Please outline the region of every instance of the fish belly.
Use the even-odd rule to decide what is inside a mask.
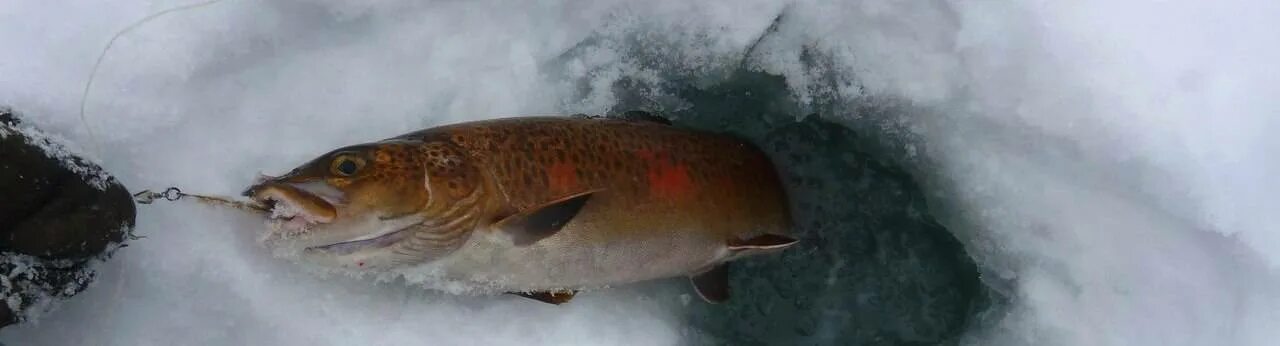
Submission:
[[[575,237],[575,230],[570,224],[562,233],[526,247],[513,246],[510,238],[499,232],[487,232],[475,235],[468,243],[450,256],[414,269],[417,274],[431,273],[427,277],[435,286],[456,292],[485,293],[568,289],[579,290],[606,287],[662,278],[685,276],[718,262],[728,255],[723,243],[697,237],[636,239],[613,242],[583,242],[590,237]],[[672,232],[654,232],[662,235]]]

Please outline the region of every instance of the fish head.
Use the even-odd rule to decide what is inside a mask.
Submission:
[[[272,210],[268,218],[269,232],[264,240],[278,242],[287,240],[289,244],[305,248],[326,245],[378,234],[395,227],[417,222],[416,215],[427,202],[428,197],[422,183],[424,167],[414,162],[412,152],[416,150],[415,142],[380,142],[347,146],[330,151],[303,164],[280,176],[272,177],[264,176],[242,193]]]
[[[456,148],[438,143],[425,143],[409,140],[389,140],[344,147],[330,151],[278,177],[263,177],[242,193],[273,210],[267,221],[269,228],[263,242],[277,249],[301,251],[313,262],[350,264],[410,262],[429,255],[395,251],[397,244],[410,238],[411,233],[425,229],[446,232],[433,225],[458,224],[452,220],[471,214],[465,199],[474,202],[479,183],[478,176]]]

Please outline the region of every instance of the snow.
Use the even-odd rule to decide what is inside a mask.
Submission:
[[[388,137],[426,126],[507,115],[603,112],[617,100],[608,86],[624,77],[651,82],[674,78],[711,82],[739,64],[786,76],[794,98],[814,107],[831,98],[887,97],[930,111],[892,119],[914,137],[902,149],[915,153],[935,204],[949,210],[944,219],[967,245],[993,285],[1013,298],[1008,314],[972,337],[979,344],[1146,345],[1265,345],[1280,336],[1279,233],[1275,228],[1280,186],[1267,179],[1277,173],[1276,100],[1280,46],[1274,43],[1280,4],[1266,1],[1088,1],[1007,3],[935,1],[890,2],[736,1],[370,2],[316,1],[224,2],[159,18],[119,39],[104,59],[87,106],[87,125],[78,118],[79,94],[99,51],[113,33],[140,18],[186,2],[80,3],[64,7],[23,0],[0,6],[0,40],[9,58],[0,59],[0,101],[27,115],[34,125],[84,147],[101,148],[91,156],[133,189],[181,186],[186,191],[234,195],[260,173],[278,173],[336,146]],[[337,277],[318,277],[274,260],[253,243],[260,219],[186,203],[140,207],[137,233],[148,237],[117,253],[94,286],[36,324],[0,330],[0,342],[16,344],[394,344],[429,341],[434,344],[680,344],[685,338],[678,301],[655,301],[628,288],[577,297],[573,303],[553,308],[513,297],[490,299],[458,297]],[[864,115],[835,112],[823,116],[857,122]],[[645,61],[639,50],[669,58],[677,63]],[[826,59],[819,69],[804,68],[812,59]]]
[[[37,322],[46,315],[54,311],[69,297],[75,295],[92,282],[95,276],[94,269],[102,264],[101,258],[91,259],[81,266],[67,260],[49,261],[26,255],[10,253],[0,254],[0,265],[12,268],[6,271],[6,275],[0,275],[0,290],[4,295],[4,302],[11,311],[17,311],[17,320],[24,323]],[[68,275],[68,280],[57,285],[42,281],[41,276]]]

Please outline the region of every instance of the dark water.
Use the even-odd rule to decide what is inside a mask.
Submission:
[[[680,126],[727,132],[749,139],[770,154],[780,168],[793,201],[800,244],[777,256],[754,258],[736,262],[731,271],[732,300],[722,305],[688,304],[687,313],[690,329],[687,336],[693,344],[770,345],[920,345],[953,344],[993,306],[996,295],[980,282],[978,269],[957,238],[933,218],[920,185],[909,172],[924,169],[912,153],[918,141],[892,124],[913,110],[892,100],[868,98],[841,99],[830,92],[811,104],[797,104],[783,77],[736,67],[695,78],[683,72],[662,73],[662,61],[641,51],[634,55],[638,64],[658,70],[663,80],[622,78],[613,84],[611,91],[619,101],[610,113],[639,109],[661,114]],[[834,119],[854,119],[839,124],[823,119],[832,114]]]

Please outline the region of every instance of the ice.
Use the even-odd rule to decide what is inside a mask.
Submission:
[[[953,127],[934,136],[937,156],[945,160],[970,216],[989,229],[1003,249],[988,256],[1009,264],[1021,304],[1009,319],[1008,334],[996,338],[1010,343],[1113,344],[1271,344],[1276,321],[1274,214],[1261,211],[1274,204],[1276,185],[1263,178],[1275,168],[1275,158],[1263,152],[1277,144],[1260,134],[1275,130],[1273,102],[1256,95],[1273,92],[1277,68],[1259,62],[1280,52],[1265,42],[1275,28],[1262,19],[1280,13],[1275,3],[1239,1],[1208,3],[1189,2],[1145,3],[1077,2],[1062,5],[984,6],[960,11],[973,24],[960,33],[974,97],[950,106],[977,115],[974,120],[938,121]]]
[[[1274,43],[1280,4],[1264,1],[1092,1],[1003,3],[934,1],[886,2],[661,1],[459,2],[227,1],[159,18],[121,38],[104,59],[87,104],[87,125],[78,117],[79,96],[94,60],[112,34],[144,16],[187,2],[80,3],[53,7],[37,1],[12,1],[0,7],[0,40],[8,57],[0,60],[0,99],[48,132],[75,143],[134,190],[178,185],[187,191],[234,195],[260,173],[277,174],[332,147],[383,138],[435,124],[519,114],[600,113],[634,97],[677,113],[706,100],[672,85],[713,88],[741,68],[787,77],[788,95],[723,95],[797,100],[797,109],[767,110],[797,119],[812,112],[858,131],[879,153],[920,180],[932,208],[977,261],[987,284],[1012,299],[967,336],[974,344],[1151,345],[1266,345],[1280,336],[1280,286],[1274,268],[1280,261],[1280,236],[1276,229],[1275,141],[1280,48]],[[250,216],[193,204],[160,204],[141,207],[137,233],[148,237],[119,252],[92,288],[34,324],[0,330],[0,343],[24,345],[101,344],[555,344],[680,344],[694,338],[687,333],[686,304],[676,295],[626,288],[581,296],[555,308],[512,297],[456,297],[384,283],[312,275],[271,257],[252,241],[262,223]],[[743,112],[740,127],[761,133],[790,120]],[[831,272],[858,266],[835,253]]]

